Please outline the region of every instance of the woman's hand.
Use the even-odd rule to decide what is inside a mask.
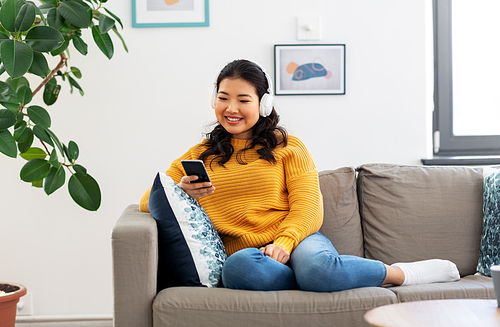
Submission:
[[[194,183],[189,183],[198,179],[198,176],[194,175],[189,176],[184,176],[178,185],[191,197],[195,199],[204,196],[212,194],[215,190],[215,188],[210,182]]]
[[[288,253],[285,249],[278,245],[272,244],[268,244],[267,246],[263,247],[260,248],[260,251],[267,256],[283,264],[285,264],[289,261],[290,257],[290,253]]]

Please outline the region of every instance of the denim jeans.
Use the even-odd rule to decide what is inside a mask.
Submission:
[[[249,248],[238,251],[229,257],[224,264],[222,272],[222,280],[225,287],[233,289],[258,290],[262,291],[285,290],[294,290],[298,289],[306,291],[323,292],[331,292],[363,287],[381,286],[386,277],[387,271],[385,266],[382,262],[349,255],[339,255],[329,239],[318,232],[304,239],[292,253],[289,261],[286,265],[278,262],[266,256],[257,248]]]

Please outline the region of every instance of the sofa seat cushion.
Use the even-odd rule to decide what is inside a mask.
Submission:
[[[405,302],[425,300],[450,299],[476,298],[485,299],[494,299],[496,298],[491,277],[475,275],[471,275],[463,278],[456,282],[441,283],[427,284],[423,285],[403,286],[392,287],[388,288],[397,295],[399,302]]]
[[[330,293],[321,293],[297,291],[288,291],[266,292],[233,290],[221,288],[212,289],[204,288],[176,287],[166,289],[159,293],[153,303],[153,316],[154,326],[192,326],[199,325],[201,321],[204,326],[277,326],[329,326],[333,320],[337,326],[369,326],[363,319],[364,313],[371,308],[398,302],[395,294],[388,289],[371,287]]]
[[[482,168],[458,167],[412,166],[381,164],[371,164],[358,167],[358,195],[360,203],[360,212],[364,231],[365,249],[365,256],[389,264],[397,262],[408,262],[434,258],[450,260],[456,264],[462,277],[475,273],[479,256],[479,248],[481,233],[483,194]]]

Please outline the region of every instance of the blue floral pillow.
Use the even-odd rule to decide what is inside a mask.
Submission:
[[[221,277],[222,267],[227,257],[223,244],[214,226],[204,210],[197,201],[188,195],[167,175],[160,172],[156,177],[149,198],[149,209],[157,223],[158,229],[159,256],[158,279],[158,291],[166,287],[179,286],[196,286],[217,287]]]
[[[487,276],[491,276],[490,267],[496,264],[500,264],[500,169],[494,169],[486,166],[483,170],[483,224],[481,241],[480,246],[480,255],[477,269],[479,273]]]

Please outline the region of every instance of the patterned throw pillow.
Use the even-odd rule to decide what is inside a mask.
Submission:
[[[491,276],[490,267],[495,264],[500,264],[500,169],[494,169],[486,166],[483,170],[483,226],[480,247],[480,255],[477,269],[479,273],[487,276]]]
[[[166,287],[179,286],[199,286],[214,287],[218,286],[221,277],[222,267],[227,257],[223,244],[215,228],[206,213],[196,200],[192,198],[186,193],[167,175],[160,172],[156,176],[150,195],[149,202],[150,211],[157,223],[158,229],[159,256],[158,279],[158,291]]]

